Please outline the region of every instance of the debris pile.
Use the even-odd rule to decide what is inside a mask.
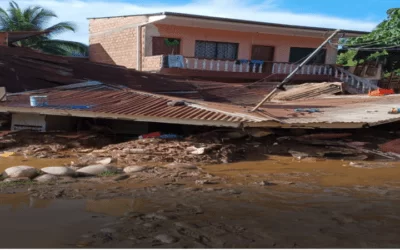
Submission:
[[[398,151],[400,143],[400,139],[394,140],[381,145],[376,145],[376,143],[365,141],[355,141],[351,138],[347,138],[353,134],[349,133],[318,133],[316,134],[311,134],[299,136],[289,136],[276,138],[278,142],[283,145],[290,145],[290,150],[287,152],[297,159],[301,159],[309,157],[338,158],[345,160],[350,160],[383,159],[400,159],[400,155],[396,154]],[[376,149],[379,147],[380,150]]]
[[[83,133],[77,134],[53,133],[38,133],[27,131],[18,131],[16,132],[5,132],[1,138],[0,143],[0,149],[6,149],[9,154],[16,155],[21,155],[26,157],[43,158],[58,158],[69,157],[73,154],[85,153],[88,148],[100,147],[111,143],[110,139],[99,134]]]
[[[195,163],[210,164],[227,163],[233,161],[233,157],[237,150],[236,146],[232,144],[222,144],[201,142],[203,143],[190,140],[168,140],[153,138],[145,138],[106,146],[99,150],[95,150],[80,158],[79,165],[85,165],[94,161],[102,157],[111,157],[112,159],[116,159],[119,165],[133,165],[137,163],[151,162],[164,163],[172,162],[185,163]]]

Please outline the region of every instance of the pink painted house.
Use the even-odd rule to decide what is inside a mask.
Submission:
[[[258,79],[273,74],[287,75],[296,65],[316,48],[334,31],[333,29],[287,25],[222,18],[166,12],[161,13],[125,16],[94,18],[89,18],[90,44],[90,61],[121,65],[141,71],[158,72],[169,74],[176,74],[188,76],[233,77],[252,79]],[[332,75],[332,69],[328,65],[335,64],[337,53],[335,46],[339,37],[336,36],[314,59],[311,63],[300,71],[297,77],[318,76]],[[361,35],[366,33],[358,31],[342,30],[340,37],[352,37]]]

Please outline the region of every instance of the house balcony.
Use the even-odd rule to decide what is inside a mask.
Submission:
[[[151,71],[169,75],[177,75],[192,78],[210,79],[218,81],[237,82],[256,81],[267,77],[268,81],[281,81],[300,64],[295,63],[279,62],[266,62],[246,60],[224,60],[202,59],[192,57],[174,56],[174,60],[170,60],[168,56],[153,56],[149,57],[144,57],[143,63],[149,62],[148,65],[143,65],[143,70]],[[332,79],[334,75],[333,69],[331,65],[323,64],[311,64],[305,66],[297,72],[293,79],[295,81],[328,81]]]

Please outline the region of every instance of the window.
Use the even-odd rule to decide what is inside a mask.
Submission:
[[[212,59],[218,59],[233,60],[237,59],[238,44],[236,43],[213,42],[207,41],[196,41],[195,48],[195,57],[199,58]]]
[[[307,48],[291,47],[290,49],[290,53],[289,62],[292,63],[297,63],[301,60],[302,62],[308,56],[316,49],[314,48]],[[324,64],[325,62],[326,53],[326,49],[321,49],[317,54],[317,55],[312,58],[308,63],[309,64]]]
[[[153,56],[158,55],[163,55],[180,54],[180,39],[173,38],[157,37],[153,37],[152,40],[152,54]]]

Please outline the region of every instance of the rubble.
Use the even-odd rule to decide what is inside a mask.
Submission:
[[[64,133],[40,133],[22,130],[9,133],[0,140],[0,149],[7,149],[8,154],[21,155],[25,157],[42,158],[60,158],[69,157],[73,154],[80,155],[78,154],[90,152],[99,147],[107,145],[112,141],[111,139],[102,135],[89,132],[76,134]]]
[[[189,140],[167,140],[152,138],[134,140],[122,143],[109,145],[102,148],[106,153],[97,154],[93,152],[82,158],[93,156],[94,158],[99,157],[110,157],[118,160],[118,164],[126,166],[134,165],[147,162],[168,163],[168,162],[213,164],[232,161],[233,155],[236,149],[235,145],[229,144],[225,145],[213,143],[200,143],[196,141]],[[194,149],[188,151],[187,148]]]

